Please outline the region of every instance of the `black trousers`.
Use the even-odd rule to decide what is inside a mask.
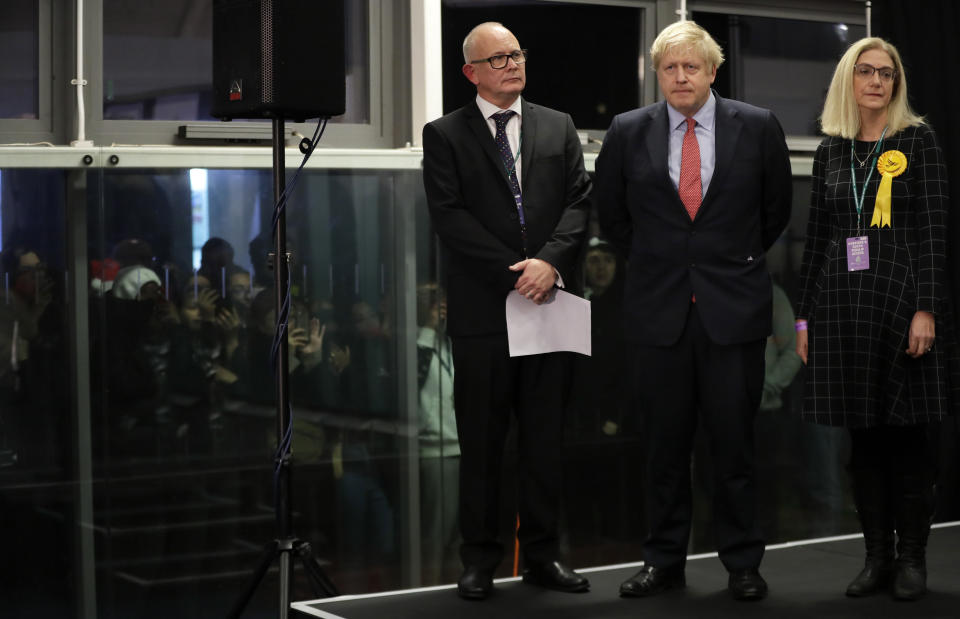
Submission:
[[[692,518],[691,456],[695,431],[699,422],[712,456],[714,485],[713,508],[714,536],[720,559],[728,570],[758,567],[765,547],[756,522],[753,432],[755,416],[761,399],[764,370],[764,340],[730,345],[717,345],[701,323],[695,302],[689,310],[683,334],[674,345],[666,347],[642,346],[638,347],[635,367],[639,412],[645,437],[647,470],[645,487],[649,533],[644,545],[644,561],[656,567],[684,566]]]
[[[464,565],[493,570],[505,555],[499,533],[502,459],[512,414],[517,418],[519,459],[518,472],[519,539],[524,559],[529,562],[550,562],[557,559],[562,464],[561,451],[564,403],[572,358],[570,352],[510,358],[506,333],[486,336],[452,337],[454,368],[454,400],[461,453],[460,472],[460,518],[462,538],[461,557]]]

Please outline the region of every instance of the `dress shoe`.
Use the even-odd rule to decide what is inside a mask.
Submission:
[[[650,565],[645,565],[637,573],[620,585],[619,593],[621,597],[644,597],[653,595],[672,588],[685,587],[685,575],[682,567],[660,568]]]
[[[768,587],[766,582],[759,573],[756,568],[748,568],[739,570],[731,570],[729,573],[728,588],[734,599],[743,601],[758,600],[765,598],[768,591]]]
[[[492,572],[476,567],[467,567],[459,579],[457,588],[458,594],[462,599],[479,600],[485,599],[492,593],[493,585]]]
[[[522,579],[524,583],[540,586],[549,589],[565,592],[585,592],[589,590],[589,580],[557,561],[548,563],[528,563],[523,572]]]

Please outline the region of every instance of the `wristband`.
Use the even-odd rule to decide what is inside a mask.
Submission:
[[[795,322],[795,331],[799,332],[802,331],[806,331],[808,327],[808,324],[806,320],[800,320]]]

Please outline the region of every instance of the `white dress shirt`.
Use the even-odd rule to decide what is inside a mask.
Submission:
[[[498,113],[509,110],[514,112],[504,128],[515,162],[515,170],[518,184],[522,187],[522,164],[520,154],[521,141],[520,137],[522,121],[522,110],[521,97],[517,98],[512,105],[507,108],[501,108],[485,100],[478,93],[476,101],[482,115],[486,120],[492,136],[496,138],[496,123],[492,116]],[[556,276],[556,285],[560,288],[564,287],[563,279],[559,272],[554,267],[554,272]]]
[[[509,108],[500,108],[477,95],[476,100],[478,106],[487,123],[493,137],[496,135],[496,124],[492,116],[497,113],[509,110],[515,113],[508,121],[505,128],[506,135],[515,161],[515,169],[518,183],[522,188],[521,159],[519,151],[521,145],[520,138],[522,115],[521,97],[517,98]]]
[[[705,196],[714,172],[716,159],[715,138],[716,98],[711,90],[709,100],[692,116],[696,122],[694,132],[699,146],[700,154],[702,191],[701,198]],[[674,186],[678,188],[680,172],[683,138],[686,132],[686,117],[667,103],[668,119],[670,130],[668,160],[669,174]]]

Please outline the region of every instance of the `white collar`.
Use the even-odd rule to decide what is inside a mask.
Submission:
[[[510,110],[514,112],[518,117],[522,116],[522,108],[521,97],[517,97],[513,104],[507,108],[501,108],[484,99],[478,94],[476,98],[476,102],[484,119],[488,119],[493,115],[501,111]]]

